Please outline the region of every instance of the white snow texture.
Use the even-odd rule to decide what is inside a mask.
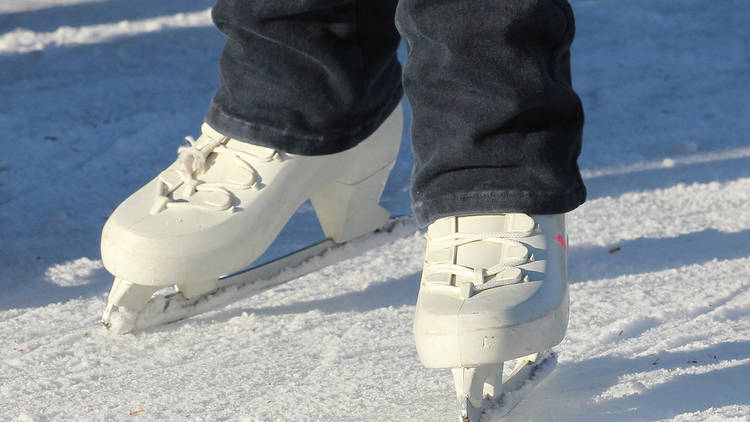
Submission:
[[[99,230],[108,215],[120,201],[172,161],[184,135],[195,135],[218,82],[218,58],[224,39],[209,20],[210,0],[3,0],[0,10],[0,339],[0,420],[19,421],[272,421],[455,421],[457,410],[450,372],[422,368],[414,350],[411,327],[425,240],[417,233],[209,314],[131,335],[113,336],[97,324],[112,280],[99,262]],[[566,340],[556,348],[559,364],[506,419],[515,421],[750,421],[750,117],[750,3],[746,0],[572,0],[578,23],[573,53],[574,84],[585,105],[587,120],[581,164],[590,200],[570,215],[571,322]],[[408,131],[382,203],[395,214],[409,214],[408,179],[412,161]],[[299,211],[266,256],[274,256],[317,240],[321,234],[309,203]]]

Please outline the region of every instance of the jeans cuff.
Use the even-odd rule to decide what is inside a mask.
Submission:
[[[424,227],[443,217],[473,215],[509,213],[514,212],[533,215],[540,214],[562,214],[573,210],[583,203],[586,197],[586,190],[584,184],[580,183],[567,192],[538,192],[513,190],[479,191],[455,193],[435,198],[414,201],[413,209],[418,225]]]
[[[353,118],[351,127],[331,129],[326,133],[316,134],[293,128],[289,128],[282,125],[274,126],[260,124],[240,118],[229,113],[219,104],[212,101],[211,105],[205,117],[205,122],[220,133],[233,139],[275,149],[287,153],[312,156],[338,153],[353,147],[373,133],[386,119],[396,107],[404,94],[400,83],[383,106],[379,107],[370,115]]]

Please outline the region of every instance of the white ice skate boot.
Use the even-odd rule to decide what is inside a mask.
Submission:
[[[503,362],[525,357],[524,362],[533,362],[540,353],[561,342],[565,334],[568,319],[567,252],[564,215],[499,214],[441,218],[428,227],[426,257],[416,309],[414,328],[417,350],[422,363],[429,368],[451,368],[461,409],[460,420],[478,422],[484,409],[503,394]]]
[[[353,148],[340,153],[320,156],[303,156],[285,153],[228,138],[205,124],[198,140],[188,139],[190,146],[180,148],[177,161],[118,206],[104,226],[100,248],[104,265],[115,277],[104,319],[106,324],[111,312],[121,308],[137,312],[144,307],[153,293],[166,286],[175,286],[187,299],[216,289],[218,278],[248,266],[263,253],[302,203],[311,200],[326,236],[337,242],[344,242],[376,229],[388,221],[389,213],[377,204],[397,155],[402,132],[402,111],[400,105],[374,134]]]

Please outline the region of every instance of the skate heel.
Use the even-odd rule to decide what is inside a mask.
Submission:
[[[325,184],[310,198],[324,232],[327,237],[340,244],[370,232],[385,225],[391,214],[378,204],[390,172],[397,158],[403,131],[403,111],[400,103],[382,125],[371,135],[354,148],[343,153],[346,157],[342,159],[343,167],[335,179]]]
[[[469,367],[453,368],[452,372],[460,408],[460,414],[462,422],[471,422],[478,421],[485,406],[486,401],[493,401],[497,399],[501,396],[503,389],[502,379],[503,371],[503,363],[492,365],[483,365],[476,367]]]
[[[526,381],[530,379],[538,365],[550,353],[535,353],[516,359],[512,371],[507,377],[503,378],[504,361],[494,364],[480,365],[476,367],[467,367],[451,368],[460,409],[459,411],[460,421],[465,422],[479,422],[483,413],[487,408],[498,404],[504,393],[520,390]]]
[[[115,306],[129,309],[133,311],[141,311],[153,294],[161,288],[160,286],[139,285],[123,279],[116,277],[108,297],[109,304]]]
[[[389,174],[395,162],[394,160],[387,165],[374,173],[358,181],[351,183],[336,180],[325,185],[315,194],[310,198],[322,228],[326,236],[339,244],[370,232],[386,224],[390,217],[390,213],[378,204]]]

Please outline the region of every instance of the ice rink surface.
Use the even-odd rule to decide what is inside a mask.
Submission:
[[[0,4],[0,339],[0,419],[14,421],[110,421],[114,420],[185,421],[453,421],[457,411],[450,372],[422,369],[414,350],[411,328],[424,244],[420,232],[212,313],[131,335],[113,336],[97,324],[112,280],[99,261],[99,232],[108,215],[120,201],[171,163],[185,135],[196,135],[211,96],[218,85],[217,61],[224,39],[209,21],[210,0],[3,0]],[[587,119],[581,164],[590,200],[569,216],[571,319],[567,338],[558,348],[558,366],[509,416],[514,421],[750,421],[750,24],[750,4],[745,0],[573,0],[578,32],[573,49],[574,84],[584,103]],[[402,151],[382,201],[395,214],[409,214],[408,178],[412,160],[406,131]],[[321,236],[310,205],[302,206],[269,255],[295,249]]]

